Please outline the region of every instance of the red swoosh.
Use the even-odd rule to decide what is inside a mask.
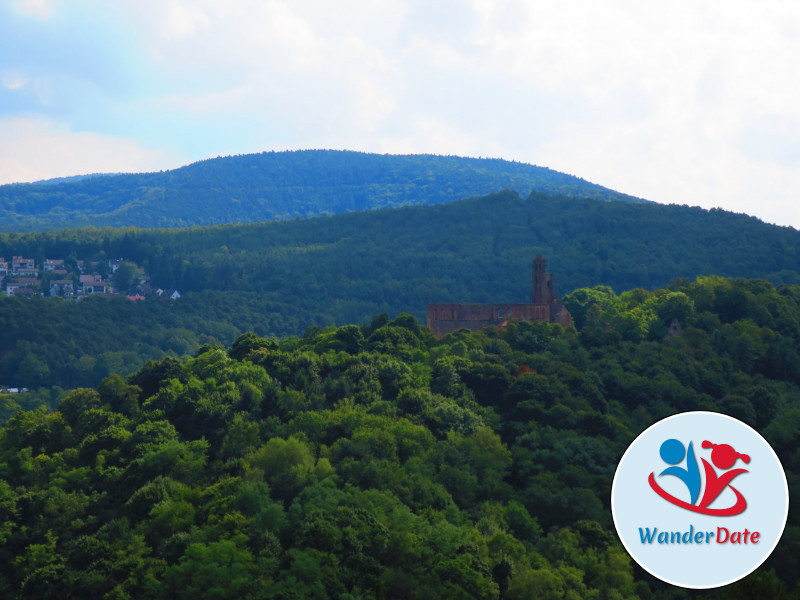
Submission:
[[[747,503],[742,494],[732,486],[728,486],[733,490],[736,495],[737,500],[734,505],[728,508],[720,509],[715,509],[697,506],[690,504],[673,496],[661,488],[655,481],[654,473],[650,473],[648,480],[651,488],[660,496],[669,502],[680,507],[697,513],[715,516],[733,516],[741,513],[746,509]]]

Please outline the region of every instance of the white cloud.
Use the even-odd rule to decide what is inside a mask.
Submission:
[[[196,35],[200,30],[209,28],[212,19],[200,8],[190,3],[185,3],[172,0],[164,5],[162,13],[157,21],[160,37],[170,41],[179,41]]]
[[[13,5],[16,10],[20,13],[27,16],[33,16],[42,19],[49,19],[54,14],[54,2],[50,0],[15,0]]]
[[[75,132],[64,126],[50,120],[15,118],[0,118],[0,183],[27,182],[56,177],[103,172],[145,172],[180,166],[184,161],[159,150],[144,148],[135,141],[83,132]]]
[[[19,75],[15,73],[6,72],[1,74],[0,75],[0,82],[5,89],[12,90],[20,90],[24,86],[26,82],[24,78]]]
[[[179,120],[187,115],[231,124],[230,135],[249,138],[240,147],[252,148],[252,139],[262,140],[262,149],[307,140],[314,147],[337,131],[357,136],[377,133],[384,122],[399,110],[398,86],[402,86],[406,73],[399,67],[399,58],[392,56],[381,43],[385,41],[375,26],[380,12],[348,2],[322,9],[314,2],[270,2],[194,2],[194,7],[208,16],[213,25],[179,38],[167,36],[155,26],[162,15],[186,3],[175,2],[172,9],[149,3],[129,7],[152,55],[158,57],[158,69],[168,78],[177,80],[176,85],[167,85],[164,94],[149,101],[156,112],[165,111]],[[348,146],[345,135],[339,137]],[[245,124],[232,122],[240,118]]]
[[[483,23],[491,23],[481,37],[493,62],[527,83],[523,89],[534,98],[537,90],[562,100],[570,108],[558,114],[552,130],[539,146],[526,151],[518,145],[506,146],[516,157],[570,172],[629,193],[664,202],[686,203],[708,207],[721,206],[774,221],[800,225],[800,211],[794,208],[800,177],[789,167],[798,165],[800,110],[796,100],[800,95],[800,41],[794,33],[800,25],[800,4],[741,1],[726,4],[724,9],[702,2],[677,2],[665,5],[619,2],[595,3],[569,3],[559,8],[544,2],[528,13],[526,27],[511,30],[496,26],[492,10],[485,7]],[[756,141],[757,148],[743,147]]]

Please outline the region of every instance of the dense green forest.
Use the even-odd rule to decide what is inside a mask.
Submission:
[[[495,159],[479,159],[450,156],[416,155],[396,156],[340,151],[276,152],[212,159],[167,172],[140,174],[123,174],[62,179],[34,184],[0,185],[0,231],[36,231],[93,226],[175,227],[288,219],[401,206],[437,204],[511,188],[526,193],[537,191],[567,196],[608,200],[642,201],[578,178],[541,167]]]
[[[709,276],[652,291],[633,289],[617,295],[605,285],[579,289],[563,297],[578,327],[524,322],[436,339],[410,315],[377,316],[367,324],[308,328],[304,335],[276,341],[247,333],[226,348],[207,344],[185,361],[169,357],[148,363],[128,377],[108,376],[95,389],[83,388],[63,394],[53,408],[14,413],[0,432],[0,596],[12,598],[437,598],[574,598],[794,598],[800,558],[800,522],[792,512],[782,540],[769,560],[744,580],[712,592],[691,592],[663,584],[635,567],[615,537],[608,504],[613,470],[626,447],[641,430],[669,414],[696,409],[725,412],[752,425],[771,442],[787,472],[792,503],[796,502],[800,471],[800,286]],[[667,325],[677,318],[683,333],[667,338]]]
[[[46,258],[86,259],[123,258],[142,264],[155,286],[180,290],[180,301],[136,303],[98,298],[76,304],[59,300],[0,298],[0,384],[11,386],[93,386],[112,372],[132,373],[149,359],[193,354],[204,342],[229,344],[244,331],[279,337],[301,334],[308,325],[338,325],[367,322],[373,314],[408,312],[423,321],[427,302],[485,301],[530,302],[531,258],[542,252],[561,295],[577,288],[605,284],[616,290],[663,287],[677,278],[693,278],[710,273],[733,277],[764,278],[775,284],[800,283],[800,234],[792,228],[772,226],[743,215],[678,206],[608,202],[535,194],[524,199],[510,191],[444,205],[393,209],[272,223],[218,226],[177,230],[91,229],[21,234],[0,234],[0,256],[25,255],[40,263]]]

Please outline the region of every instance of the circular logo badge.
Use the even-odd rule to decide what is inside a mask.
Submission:
[[[788,514],[788,486],[780,461],[771,446],[751,427],[729,416],[708,412],[687,412],[661,420],[640,434],[627,449],[617,468],[612,487],[611,506],[617,533],[630,556],[649,573],[669,583],[688,588],[713,588],[731,583],[751,573],[770,555],[782,535]]]

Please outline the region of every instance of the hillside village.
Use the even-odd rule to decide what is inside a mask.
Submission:
[[[130,301],[141,301],[151,296],[175,300],[181,297],[177,290],[153,289],[150,284],[150,277],[135,263],[122,259],[112,259],[105,261],[95,261],[56,259],[45,259],[37,265],[35,259],[21,256],[12,256],[10,262],[0,256],[0,288],[6,295],[30,298],[35,296],[58,297],[75,300],[80,300],[92,295],[114,296],[125,295]]]

